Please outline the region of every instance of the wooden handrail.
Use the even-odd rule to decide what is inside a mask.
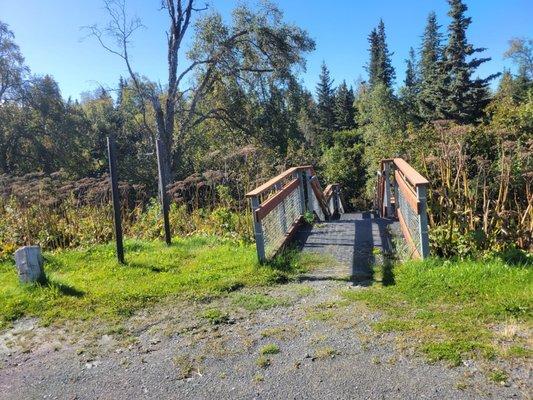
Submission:
[[[415,187],[420,186],[425,186],[429,185],[429,181],[425,178],[419,173],[410,165],[406,161],[401,158],[394,158],[394,163],[396,166],[402,173],[409,182],[409,183]]]
[[[294,179],[273,196],[264,202],[256,211],[256,216],[258,221],[262,220],[269,213],[287,197],[298,187],[299,183],[299,179]]]
[[[310,170],[314,175],[314,169],[312,165],[308,165],[306,166],[299,166],[290,168],[256,188],[249,192],[244,196],[248,197],[252,197],[257,196],[263,193],[268,191],[272,188],[277,184],[287,178],[299,171]]]

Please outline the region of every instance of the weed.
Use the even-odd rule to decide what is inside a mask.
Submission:
[[[271,355],[278,354],[280,351],[279,346],[278,346],[275,344],[267,344],[260,349],[260,354],[263,355]]]
[[[329,346],[324,346],[326,347],[321,347],[315,350],[314,355],[314,359],[320,359],[333,358],[337,355],[339,354],[335,349]]]
[[[263,355],[262,355],[258,357],[256,361],[257,366],[261,367],[262,368],[268,368],[266,367],[270,366],[271,362],[269,358]]]
[[[510,357],[523,358],[527,358],[531,357],[533,352],[529,349],[523,346],[517,345],[513,345],[507,350],[506,354]]]
[[[208,309],[201,312],[200,315],[203,319],[205,319],[211,323],[212,325],[216,325],[226,323],[229,321],[229,315],[221,310],[213,308],[212,309]]]
[[[199,371],[198,363],[199,365],[199,360],[193,359],[186,355],[178,355],[173,358],[173,363],[178,369],[178,379],[183,379],[190,378],[195,370]]]
[[[261,333],[261,337],[271,337],[275,338],[279,340],[288,340],[293,338],[297,336],[298,332],[296,327],[291,325],[285,326],[279,326],[265,329]]]
[[[322,321],[328,321],[332,319],[335,315],[335,313],[331,310],[329,310],[321,311],[312,310],[307,312],[307,316],[305,317],[309,320]]]
[[[502,370],[497,369],[492,371],[489,375],[489,379],[494,382],[496,383],[503,384],[507,381],[508,377],[507,373],[506,372]]]
[[[256,294],[239,294],[235,296],[233,300],[233,304],[243,308],[249,311],[255,311],[265,309],[281,306],[288,306],[290,303],[287,298],[277,298],[267,295],[258,293]]]

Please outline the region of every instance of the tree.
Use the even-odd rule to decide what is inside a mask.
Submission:
[[[380,20],[377,31],[379,48],[380,60],[380,76],[379,74],[380,81],[388,87],[391,88],[394,82],[395,78],[395,71],[392,65],[391,57],[395,53],[391,53],[388,49],[388,46],[386,40],[385,25],[383,21],[384,20]]]
[[[323,136],[328,136],[323,141],[327,144],[331,144],[330,135],[333,131],[335,127],[334,102],[335,104],[335,91],[333,87],[333,81],[330,76],[330,73],[324,61],[321,67],[321,72],[319,76],[319,81],[316,88],[317,104],[319,127]]]
[[[406,75],[403,86],[400,91],[400,97],[404,106],[410,115],[414,118],[417,114],[417,101],[420,87],[419,86],[419,78],[416,57],[414,49],[411,46],[409,53],[409,57],[406,61]]]
[[[483,110],[488,103],[488,83],[500,74],[493,74],[486,78],[472,78],[473,73],[482,64],[490,60],[492,58],[473,58],[469,60],[467,58],[478,52],[483,52],[485,48],[475,48],[467,41],[466,31],[471,22],[471,18],[464,15],[468,7],[460,0],[448,0],[450,7],[449,15],[451,20],[448,30],[448,41],[445,51],[445,59],[444,63],[449,84],[445,107],[445,112],[447,117],[462,123],[470,123],[475,121],[483,114]]]
[[[335,97],[334,111],[335,121],[335,128],[337,131],[354,129],[355,125],[355,119],[354,96],[353,89],[348,87],[345,81],[343,81],[336,90]]]
[[[380,60],[381,56],[380,54],[379,39],[376,28],[374,28],[369,35],[368,40],[370,46],[369,50],[370,56],[369,62],[365,68],[367,71],[370,79],[368,79],[370,87],[374,87],[379,81],[380,71]]]
[[[21,53],[19,47],[14,41],[14,34],[9,29],[8,25],[0,21],[0,103],[17,97],[23,80],[30,71],[24,64],[24,58]]]
[[[366,68],[369,74],[369,83],[372,88],[377,84],[381,83],[391,89],[395,79],[395,72],[391,60],[393,54],[388,50],[388,46],[386,40],[385,26],[383,20],[380,20],[378,27],[372,30],[368,38],[370,45],[369,51],[370,53],[370,59]]]
[[[518,66],[518,76],[528,81],[533,81],[533,39],[518,38],[514,38],[509,41],[509,49],[504,54],[504,58],[510,59]]]
[[[435,13],[433,11],[428,15],[427,22],[423,36],[422,45],[420,53],[420,92],[418,98],[418,112],[420,117],[426,121],[431,121],[444,118],[443,103],[446,96],[445,92],[446,88],[446,75],[443,63],[443,50],[441,42],[442,37]]]
[[[142,100],[143,123],[152,136],[162,140],[166,152],[163,162],[163,175],[170,176],[171,159],[176,166],[181,156],[174,146],[176,125],[181,136],[198,124],[207,119],[220,117],[224,110],[213,109],[199,111],[198,104],[222,78],[230,76],[245,83],[269,74],[279,79],[285,79],[294,65],[304,65],[302,53],[314,49],[314,43],[303,29],[284,23],[281,11],[269,2],[264,2],[258,10],[254,11],[243,5],[233,11],[232,25],[226,24],[219,13],[212,12],[196,20],[194,41],[185,55],[182,45],[191,24],[198,13],[205,11],[207,7],[197,7],[197,0],[163,0],[161,9],[166,11],[169,18],[169,28],[167,32],[167,52],[168,78],[165,87],[144,80],[134,69],[129,51],[133,35],[143,26],[139,18],[128,19],[124,0],[105,0],[104,4],[110,18],[109,24],[104,29],[94,25],[88,29],[104,48],[124,60],[134,89]],[[148,117],[150,106],[154,116],[155,124],[150,124]],[[184,59],[188,59],[188,65],[182,65]]]

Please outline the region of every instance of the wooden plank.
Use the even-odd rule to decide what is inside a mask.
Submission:
[[[314,169],[312,165],[306,165],[302,166],[292,167],[273,178],[256,188],[249,192],[244,196],[249,197],[257,196],[269,190],[281,181],[294,174],[299,171],[308,170],[313,174],[315,174]]]
[[[292,167],[280,174],[253,190],[247,193],[245,197],[251,197],[259,195],[269,190],[278,183],[284,179],[292,175],[297,172],[298,168],[296,167]]]
[[[417,197],[417,196],[413,191],[407,184],[401,174],[397,171],[395,171],[395,178],[399,188],[402,192],[408,204],[414,212],[415,211],[418,215],[420,212],[420,202]]]
[[[283,187],[280,191],[260,205],[260,206],[256,211],[256,217],[259,222],[261,220],[278,205],[288,196],[299,186],[299,179],[295,179]]]
[[[410,165],[406,161],[401,158],[394,158],[394,163],[396,166],[403,174],[410,183],[414,186],[429,185],[429,181],[425,178],[419,173]]]
[[[329,201],[329,199],[333,193],[333,189],[334,185],[332,184],[328,184],[330,185],[327,185],[323,193],[326,200],[327,201]]]
[[[398,217],[403,235],[412,251],[411,255],[418,259],[420,259],[421,258],[419,253],[412,238],[409,230],[406,224],[403,216],[400,209],[398,209],[397,212]]]

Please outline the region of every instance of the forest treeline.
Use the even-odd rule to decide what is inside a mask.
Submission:
[[[53,76],[32,76],[8,26],[0,21],[0,173],[0,197],[0,241],[11,248],[20,243],[36,241],[52,248],[94,242],[79,236],[109,240],[113,231],[101,227],[108,215],[108,189],[103,183],[107,172],[106,137],[114,134],[118,143],[120,177],[127,205],[130,232],[157,234],[157,169],[154,144],[157,137],[163,140],[167,149],[170,186],[176,233],[205,229],[202,219],[219,225],[215,230],[249,237],[249,226],[234,211],[245,210],[244,192],[286,167],[301,164],[314,164],[325,182],[340,182],[346,200],[353,208],[366,209],[371,205],[379,160],[396,156],[404,157],[430,180],[429,209],[433,254],[466,256],[489,250],[499,251],[512,247],[531,249],[533,229],[533,159],[533,42],[529,39],[513,38],[505,55],[513,61],[517,70],[479,78],[477,68],[491,59],[482,56],[484,50],[469,42],[466,32],[472,21],[464,1],[448,0],[450,23],[441,27],[434,12],[428,16],[422,40],[410,49],[405,78],[397,78],[391,59],[393,52],[388,46],[385,23],[381,20],[369,34],[369,60],[366,65],[367,79],[354,85],[333,80],[324,62],[314,94],[303,85],[299,75],[305,67],[305,55],[316,47],[308,32],[285,22],[280,8],[263,1],[259,7],[238,6],[228,23],[213,9],[197,16],[187,57],[191,64],[179,68],[167,86],[157,84],[135,70],[120,79],[116,88],[102,88],[81,95],[80,100],[64,99]],[[133,20],[127,33],[91,26],[90,35],[129,64],[126,48],[116,50],[106,45],[105,32],[127,35],[134,33],[141,22]],[[75,219],[71,209],[83,215],[85,225],[69,231],[66,227]],[[178,221],[192,211],[197,214],[196,226]],[[170,32],[179,32],[175,19],[170,12]],[[105,2],[112,17],[118,3]],[[494,91],[489,84],[499,79]]]

